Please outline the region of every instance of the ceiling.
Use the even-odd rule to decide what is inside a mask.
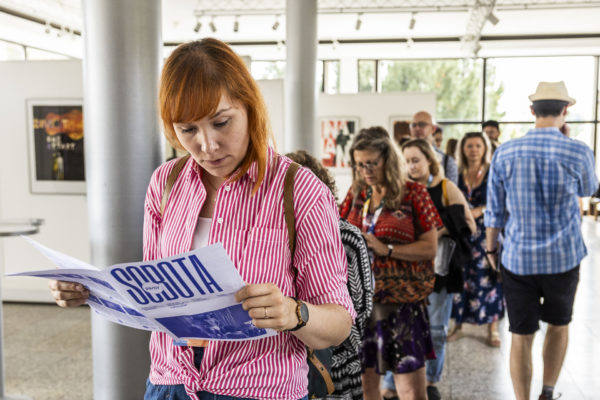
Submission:
[[[458,51],[492,55],[504,51],[527,55],[545,48],[558,53],[573,53],[575,47],[588,54],[600,54],[600,1],[579,0],[319,0],[318,37],[321,43],[319,57],[334,57],[371,57],[392,52],[397,56],[410,57],[445,55],[449,56]],[[232,43],[240,51],[260,59],[283,59],[285,35],[285,0],[162,0],[163,14],[162,20],[163,40],[166,44],[175,44],[203,37],[210,36]],[[80,58],[83,52],[81,39],[82,23],[81,0],[0,0],[0,39]],[[199,21],[201,26],[198,32],[193,31]],[[499,20],[495,26],[492,22],[494,16]],[[238,31],[234,33],[234,25],[237,20]],[[215,28],[214,33],[209,27],[212,21]],[[279,23],[278,29],[272,29],[275,22]],[[480,42],[481,50],[474,47]]]

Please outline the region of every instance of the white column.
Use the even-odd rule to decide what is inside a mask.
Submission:
[[[317,90],[315,81],[317,54],[317,0],[287,0],[286,23],[286,44],[287,54],[284,96],[284,108],[285,127],[284,148],[285,152],[303,149],[315,154],[314,137],[316,133],[316,110]]]
[[[161,28],[161,0],[83,0],[84,34],[85,45],[84,60],[84,95],[85,157],[92,263],[98,266],[108,266],[116,263],[141,260],[142,255],[142,236],[144,197],[151,173],[161,161],[161,144],[157,105],[157,86],[162,51]],[[145,381],[149,372],[148,332],[124,327],[92,315],[92,348],[94,375],[94,400],[142,399],[145,389]]]

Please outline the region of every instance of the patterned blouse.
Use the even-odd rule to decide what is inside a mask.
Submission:
[[[379,240],[386,244],[406,244],[414,242],[422,234],[434,229],[442,228],[443,224],[435,207],[425,187],[418,183],[407,181],[405,188],[405,193],[399,208],[395,210],[384,208],[376,222],[374,234]],[[407,261],[384,256],[376,256],[372,266],[375,279],[375,288],[374,301],[380,303],[392,303],[415,302],[421,300],[433,290],[434,280],[433,261]],[[340,207],[340,215],[365,232],[366,228],[363,224],[363,207],[367,197],[365,189],[354,200],[351,188]]]

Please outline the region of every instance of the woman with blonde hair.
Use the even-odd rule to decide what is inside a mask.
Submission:
[[[392,370],[398,394],[401,399],[427,400],[426,389],[425,360],[434,356],[425,298],[432,291],[434,283],[433,261],[437,248],[437,229],[443,225],[425,186],[408,180],[405,159],[397,150],[386,130],[380,127],[372,127],[360,131],[354,139],[350,152],[353,169],[353,184],[340,208],[340,214],[351,223],[361,229],[372,254],[372,267],[375,280],[375,289],[373,311],[367,326],[361,350],[364,398],[368,400],[381,399],[380,386],[381,376],[388,370]]]
[[[501,343],[498,328],[498,322],[504,315],[504,302],[502,286],[498,273],[486,261],[486,253],[485,230],[483,214],[486,206],[487,185],[491,154],[491,146],[486,134],[479,132],[468,132],[460,141],[457,149],[459,174],[459,187],[468,201],[472,213],[477,225],[477,230],[471,238],[472,256],[471,260],[465,264],[464,281],[463,291],[455,297],[452,315],[455,320],[455,326],[452,332],[448,337],[448,341],[453,341],[463,337],[462,324],[466,322],[480,325],[484,324],[488,325],[488,333],[487,344],[492,347],[499,347]]]
[[[220,242],[247,284],[236,295],[255,327],[276,330],[276,335],[256,340],[228,341],[211,340],[197,347],[179,346],[165,333],[153,332],[150,343],[151,365],[144,400],[255,399],[262,398],[294,400],[307,398],[307,377],[306,346],[317,349],[339,344],[348,336],[355,315],[346,285],[346,261],[338,227],[338,215],[334,198],[328,188],[305,168],[299,168],[294,181],[294,203],[296,226],[296,244],[293,261],[288,242],[282,199],[284,177],[291,160],[277,154],[268,145],[270,134],[267,112],[260,91],[241,58],[226,44],[213,38],[182,44],[167,59],[162,72],[159,100],[166,138],[175,146],[190,153],[191,158],[185,159],[163,209],[161,202],[167,179],[180,160],[169,161],[158,168],[151,178],[144,207],[144,260],[159,259]],[[51,286],[53,296],[60,306],[75,306],[86,302],[88,293],[71,283],[54,281]]]

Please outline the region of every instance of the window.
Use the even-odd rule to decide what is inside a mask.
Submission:
[[[358,60],[358,82],[359,92],[375,92],[376,84],[376,60]]]
[[[285,61],[251,61],[251,73],[256,80],[267,79],[285,79]]]
[[[445,60],[381,60],[378,64],[378,80],[379,90],[383,92],[390,91],[431,92],[436,93],[436,115],[439,120],[449,119],[454,120],[479,120],[481,116],[483,63],[481,59],[447,59]]]
[[[594,57],[588,56],[572,56],[568,57],[533,57],[499,58],[488,59],[487,63],[486,112],[486,119],[500,119],[506,121],[516,122],[533,120],[529,107],[530,103],[528,96],[535,92],[537,83],[541,81],[553,82],[558,81],[565,81],[570,96],[576,99],[576,104],[569,109],[568,121],[590,121],[594,119],[594,90],[590,83],[594,75]],[[488,96],[490,90],[496,90],[499,94],[499,99]]]
[[[340,62],[336,60],[326,60],[321,63],[323,70],[323,74],[318,74],[325,83],[324,85],[318,85],[325,93],[332,94],[340,92]]]

